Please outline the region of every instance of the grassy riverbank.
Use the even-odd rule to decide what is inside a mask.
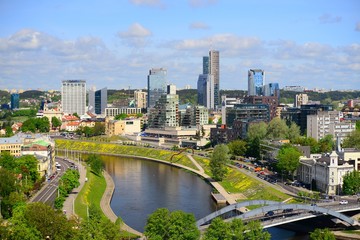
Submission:
[[[82,151],[100,153],[117,154],[121,154],[125,155],[151,158],[165,161],[170,162],[171,157],[173,163],[177,163],[191,168],[196,169],[194,165],[188,158],[185,154],[173,155],[177,153],[176,152],[151,148],[135,146],[127,145],[123,145],[111,143],[101,143],[85,141],[73,140],[56,139],[55,141],[57,149],[64,149]]]

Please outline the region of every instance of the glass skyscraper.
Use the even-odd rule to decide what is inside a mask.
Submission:
[[[215,107],[220,105],[220,91],[219,93],[220,87],[220,82],[219,84],[220,78],[219,59],[219,51],[211,50],[209,52],[209,70],[214,79],[214,88],[213,92],[214,96],[214,105]]]
[[[62,83],[61,92],[61,96],[62,100],[61,100],[64,113],[69,114],[77,113],[80,116],[85,114],[86,106],[86,81],[84,80],[63,80]]]
[[[200,74],[198,80],[197,84],[198,100],[198,104],[204,106],[209,109],[214,109],[214,77],[210,74]]]
[[[280,91],[279,84],[277,83],[269,83],[264,86],[264,95],[267,96],[276,96],[280,101]]]
[[[149,108],[153,108],[158,100],[160,99],[161,95],[166,94],[167,86],[167,70],[163,68],[152,68],[154,69],[150,69],[148,77],[148,96],[147,107]]]
[[[19,109],[19,103],[20,99],[19,98],[19,94],[17,93],[12,93],[11,96],[11,110],[15,109]]]
[[[209,69],[209,56],[203,56],[203,74],[210,74]]]
[[[259,69],[250,69],[248,72],[248,96],[260,96],[264,95],[263,90],[263,88],[265,80],[265,73],[263,70]]]

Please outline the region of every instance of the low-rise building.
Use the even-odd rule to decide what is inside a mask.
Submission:
[[[13,136],[13,137],[4,138],[0,138],[0,154],[4,152],[8,152],[10,155],[15,156],[21,156],[21,148],[23,144],[23,143],[22,139],[17,136]]]
[[[105,120],[105,134],[108,136],[120,135],[124,133],[125,127],[125,123],[122,121],[117,120],[113,120],[113,118],[106,117]]]

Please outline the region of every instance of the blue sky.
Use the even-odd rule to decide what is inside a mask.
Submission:
[[[86,79],[89,87],[116,89],[131,88],[146,88],[148,72],[150,68],[165,67],[168,71],[168,80],[179,88],[189,85],[196,89],[197,78],[202,71],[202,57],[208,54],[209,49],[220,50],[220,89],[247,89],[247,70],[253,68],[265,69],[267,82],[278,82],[281,88],[288,85],[300,85],[308,88],[343,89],[360,89],[360,1],[354,0],[319,0],[315,1],[261,0],[244,1],[240,0],[101,0],[52,1],[2,0],[0,4],[0,89],[60,89],[61,80],[72,79]]]

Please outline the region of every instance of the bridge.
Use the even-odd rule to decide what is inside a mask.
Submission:
[[[197,221],[197,227],[201,230],[207,228],[213,219],[220,216],[231,215],[226,217],[225,221],[230,221],[236,218],[246,221],[255,220],[260,220],[264,228],[272,227],[292,222],[298,221],[323,215],[330,215],[345,222],[346,223],[352,226],[360,225],[357,221],[352,218],[342,214],[342,212],[360,210],[360,205],[356,204],[340,205],[328,204],[320,206],[304,204],[288,204],[280,202],[264,200],[253,200],[229,205]],[[242,207],[255,206],[253,205],[262,206],[253,210],[234,215],[231,213],[237,212]],[[273,212],[272,216],[269,216],[268,212]]]

